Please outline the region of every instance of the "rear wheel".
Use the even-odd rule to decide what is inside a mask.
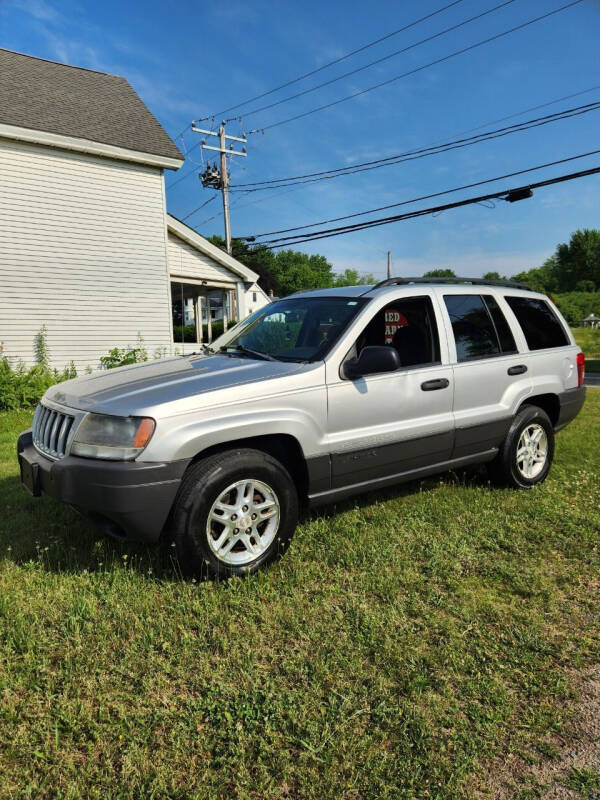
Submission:
[[[496,459],[488,465],[490,476],[495,483],[516,488],[531,488],[546,479],[552,463],[554,452],[554,433],[552,424],[546,412],[540,408],[532,405],[523,407],[517,414]]]
[[[173,512],[174,539],[181,568],[185,574],[200,577],[207,575],[224,577],[252,573],[285,553],[296,527],[298,515],[298,498],[294,484],[286,469],[276,459],[258,450],[240,449],[223,452],[202,460],[191,467],[184,478]]]

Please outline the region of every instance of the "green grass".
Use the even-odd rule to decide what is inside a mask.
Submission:
[[[549,481],[529,493],[490,489],[483,474],[440,478],[357,499],[304,519],[284,561],[251,579],[199,584],[181,580],[170,553],[104,541],[72,511],[45,498],[32,500],[19,487],[14,451],[17,433],[30,422],[25,412],[0,413],[0,759],[0,798],[253,798],[333,799],[471,798],[488,784],[489,764],[513,751],[533,762],[553,754],[553,743],[569,737],[578,673],[599,658],[600,390],[589,390],[585,410],[557,439],[556,460]],[[582,791],[596,781],[593,772],[564,776]],[[521,786],[531,798],[543,790]]]
[[[578,793],[579,797],[591,800],[595,797],[597,798],[600,791],[600,771],[586,768],[580,769],[573,767],[568,774],[564,782],[565,786]]]
[[[572,328],[573,334],[577,343],[581,348],[585,354],[586,360],[586,365],[589,369],[590,360],[600,362],[600,328]],[[600,368],[596,372],[600,371]]]

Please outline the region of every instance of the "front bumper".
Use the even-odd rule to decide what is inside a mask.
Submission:
[[[72,456],[53,461],[40,454],[33,445],[31,431],[26,431],[19,436],[17,449],[23,485],[36,497],[43,493],[115,525],[120,533],[127,538],[151,542],[157,541],[164,527],[189,460],[164,463],[157,463],[105,461]]]
[[[570,389],[558,395],[559,401],[559,417],[554,429],[558,431],[567,426],[579,413],[585,402],[586,390],[586,386],[581,386],[576,388]]]

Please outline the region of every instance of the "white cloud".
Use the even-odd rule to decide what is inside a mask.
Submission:
[[[60,13],[52,6],[44,0],[8,0],[5,6],[12,7],[28,14],[38,20],[45,22],[57,22],[61,17]]]

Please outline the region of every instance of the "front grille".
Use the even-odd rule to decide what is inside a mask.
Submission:
[[[62,459],[65,455],[68,438],[74,422],[74,417],[47,407],[39,403],[34,416],[32,427],[33,442],[37,449],[53,458]]]

